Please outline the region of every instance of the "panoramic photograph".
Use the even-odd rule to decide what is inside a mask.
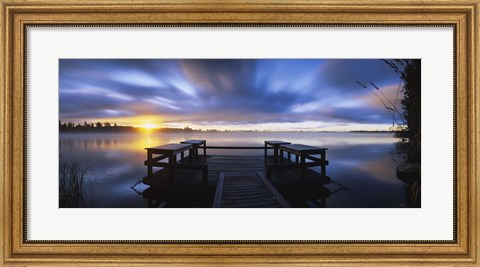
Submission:
[[[282,59],[59,59],[59,208],[421,208],[421,59]]]

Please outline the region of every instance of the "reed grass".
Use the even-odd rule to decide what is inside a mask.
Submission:
[[[59,165],[59,206],[62,208],[78,208],[93,207],[94,195],[95,174],[90,168],[84,167],[76,161],[68,162],[61,161]]]

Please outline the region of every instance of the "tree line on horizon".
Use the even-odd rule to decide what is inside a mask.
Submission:
[[[62,122],[60,119],[59,124],[59,131],[62,132],[137,132],[141,131],[142,127],[127,126],[119,125],[116,123],[105,122],[103,123],[101,122],[91,123],[84,121],[84,123]],[[171,128],[167,127],[161,128],[153,128],[149,131],[174,132],[190,132],[203,131],[199,129],[193,129],[187,126],[183,128]],[[217,132],[219,131],[214,129],[204,130],[207,132]]]
[[[102,122],[90,123],[86,122],[82,123],[66,122],[59,121],[59,131],[62,132],[106,132],[131,132],[133,133],[142,131],[142,127],[127,126],[119,125],[116,123],[111,123],[107,122],[103,123]],[[262,130],[228,130],[206,129],[205,130],[199,129],[194,129],[187,126],[183,128],[172,128],[168,127],[160,128],[153,128],[148,131],[155,132],[222,132],[274,132],[276,131]],[[344,132],[361,133],[396,133],[399,131],[393,130],[351,130]],[[298,130],[292,132],[303,132],[303,130]],[[335,131],[321,131],[324,132],[337,132]]]
[[[62,123],[62,121],[59,121],[59,130],[62,131],[89,131],[118,130],[134,130],[134,127],[130,126],[120,126],[116,124],[117,123],[112,124],[108,122],[103,123],[101,122],[91,123],[87,123],[86,120],[83,124],[79,123],[77,124],[73,122],[68,122]]]

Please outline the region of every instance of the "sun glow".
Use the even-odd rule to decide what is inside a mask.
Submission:
[[[121,125],[130,126],[146,131],[155,130],[153,129],[161,128],[163,124],[163,123],[159,115],[154,116],[152,115],[143,115],[139,116],[125,117],[115,118],[116,122]]]
[[[157,127],[155,124],[151,123],[146,123],[142,125],[141,128],[143,128],[147,130],[150,130]]]

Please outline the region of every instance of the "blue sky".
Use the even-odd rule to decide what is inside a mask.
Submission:
[[[242,130],[302,130],[306,131],[339,130],[386,130],[392,126],[392,119],[388,111],[373,92],[382,97],[381,93],[400,109],[402,93],[399,89],[400,77],[380,59],[59,59],[59,117],[62,122],[71,121],[76,123],[91,122],[108,122],[122,125],[166,127],[190,127],[196,129]],[[360,81],[369,87],[365,89],[355,82]],[[370,86],[370,82],[374,83],[382,93]]]

